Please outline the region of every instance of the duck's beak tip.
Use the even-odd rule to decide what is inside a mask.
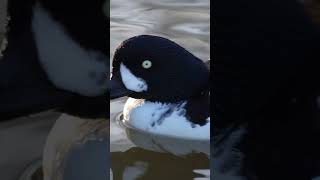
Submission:
[[[131,91],[127,89],[121,81],[116,78],[111,78],[110,82],[110,86],[109,90],[110,94],[110,100],[125,96],[127,96],[131,94]]]

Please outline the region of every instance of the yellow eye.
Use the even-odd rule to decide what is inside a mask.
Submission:
[[[149,60],[146,60],[142,62],[142,67],[146,69],[147,69],[151,68],[152,64],[153,63]]]

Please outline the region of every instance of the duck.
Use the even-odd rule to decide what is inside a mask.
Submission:
[[[15,0],[10,0],[8,3],[8,14],[10,18],[7,35],[6,34],[8,44],[0,59],[0,120],[8,120],[52,109],[68,114],[86,118],[105,118],[109,116],[107,98],[108,94],[107,90],[109,69],[109,64],[107,51],[108,47],[108,43],[104,43],[108,40],[108,25],[106,21],[108,17],[104,15],[103,11],[96,11],[102,8],[104,1],[97,1],[93,3],[88,3],[84,1],[73,1],[63,2],[57,1],[35,0],[23,2]],[[80,20],[77,15],[85,13]],[[78,8],[73,8],[76,3]],[[95,21],[91,21],[94,17]],[[86,25],[82,25],[85,21]]]
[[[108,127],[109,108],[107,87],[109,80],[107,75],[109,71],[108,43],[109,17],[104,14],[102,7],[105,1],[62,1],[32,0],[28,1],[10,0],[8,4],[8,12],[10,19],[6,36],[8,41],[6,49],[2,51],[3,55],[0,59],[0,125],[1,133],[8,131],[6,135],[10,139],[17,137],[14,142],[2,144],[8,152],[7,156],[12,157],[21,152],[29,152],[16,159],[13,166],[16,172],[7,172],[16,179],[23,170],[20,179],[33,179],[36,172],[41,175],[41,179],[101,179],[106,179],[109,175],[107,169],[110,162],[107,158],[108,140],[109,136]],[[23,139],[21,139],[21,131],[23,131]]]
[[[230,179],[319,179],[320,173],[320,160],[318,144],[319,130],[319,107],[317,103],[319,95],[319,80],[317,60],[319,56],[318,43],[320,39],[319,26],[313,23],[302,2],[286,0],[280,2],[275,0],[263,0],[258,2],[253,0],[238,1],[234,0],[216,0],[214,20],[216,24],[215,33],[214,70],[212,74],[213,96],[212,110],[214,121],[212,150],[213,178]]]
[[[206,140],[210,140],[210,123],[209,100],[210,93],[209,88],[209,69],[204,62],[176,43],[166,38],[152,35],[138,35],[130,38],[122,42],[116,50],[113,58],[112,67],[112,73],[110,85],[110,99],[128,96],[129,98],[126,102],[123,111],[123,122],[128,126],[151,133],[164,135],[179,138]]]

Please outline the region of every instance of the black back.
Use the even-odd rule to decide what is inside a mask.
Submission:
[[[177,44],[169,40],[162,37],[147,35],[142,35],[133,37],[123,42],[118,48],[115,53],[113,61],[113,76],[120,79],[119,66],[122,63],[136,76],[145,80],[148,87],[147,91],[139,92],[133,92],[128,96],[135,98],[144,99],[151,101],[167,103],[183,101],[187,100],[186,109],[187,118],[194,123],[202,125],[206,124],[209,116],[209,104],[210,99],[209,92],[209,70],[205,63]],[[142,61],[149,60],[153,63],[150,69],[144,69],[142,66]]]

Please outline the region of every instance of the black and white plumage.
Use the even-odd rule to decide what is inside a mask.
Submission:
[[[109,133],[106,119],[109,115],[109,105],[107,97],[107,91],[109,68],[108,52],[109,26],[108,18],[102,10],[104,0],[93,1],[73,0],[64,1],[56,0],[30,0],[24,1],[10,0],[9,9],[10,21],[8,35],[8,46],[0,60],[0,121],[9,120],[3,123],[13,124],[23,131],[27,131],[29,126],[31,131],[39,131],[36,137],[31,132],[12,134],[13,137],[18,136],[17,141],[9,143],[3,143],[12,153],[31,152],[17,158],[17,167],[25,168],[35,157],[42,158],[42,163],[38,163],[31,169],[27,168],[21,178],[34,178],[34,168],[43,169],[43,178],[47,180],[52,179],[105,179],[109,177],[108,171],[109,165],[107,149],[109,145]],[[42,111],[53,109],[64,113],[52,118],[55,124],[47,128],[43,125],[39,128],[35,125],[37,121],[31,118],[27,123],[10,119]],[[45,123],[51,120],[44,116],[39,116],[39,122]],[[12,132],[15,129],[10,127],[8,131]],[[40,143],[34,143],[40,141],[36,138],[43,138]],[[13,138],[8,135],[7,142]],[[21,173],[19,169],[14,168],[17,173]],[[42,144],[46,138],[46,145]],[[21,149],[13,149],[16,147],[21,147]],[[14,146],[17,144],[23,144],[20,146]]]
[[[128,95],[130,97],[124,108],[124,122],[134,127],[151,133],[167,135],[183,138],[202,139],[210,140],[209,90],[208,87],[209,79],[209,70],[202,61],[180,46],[172,41],[161,37],[148,35],[140,35],[129,39],[123,42],[116,51],[113,60],[113,64],[110,93],[112,98]]]
[[[83,117],[108,117],[107,88],[109,66],[107,52],[109,44],[108,42],[108,19],[104,14],[102,8],[104,1],[97,1],[88,3],[87,1],[63,1],[39,0],[23,1],[9,0],[9,10],[10,19],[8,35],[8,46],[3,56],[0,61],[0,119],[3,120],[38,112],[49,109],[54,109]]]

